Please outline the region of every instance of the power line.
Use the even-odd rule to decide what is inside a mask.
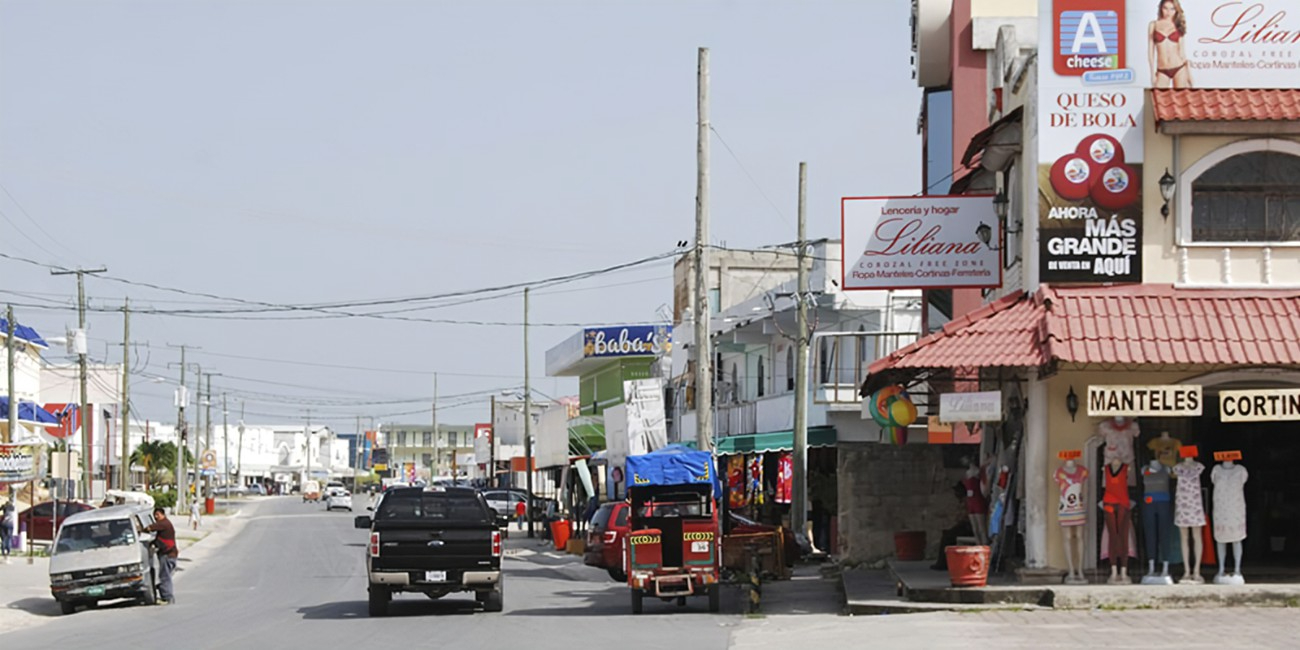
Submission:
[[[786,222],[786,225],[792,225],[789,219],[763,190],[762,188],[748,170],[738,156],[712,124],[707,128],[717,136],[719,140],[738,165],[745,175],[776,213],[779,216]]]

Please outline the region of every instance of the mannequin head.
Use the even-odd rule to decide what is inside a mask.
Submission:
[[[1116,416],[1112,418],[1112,420],[1115,426],[1122,427],[1126,426],[1129,421],[1127,417],[1121,416]]]
[[[1152,459],[1149,463],[1149,468],[1153,471],[1158,471],[1162,466],[1161,462],[1157,459]]]
[[[1160,435],[1160,439],[1168,440],[1170,437],[1168,432],[1166,431],[1162,431]]]
[[[973,478],[979,475],[979,469],[978,465],[970,464],[965,474],[967,478]]]
[[[1069,459],[1065,461],[1064,466],[1068,471],[1072,472],[1076,469],[1076,464],[1074,459]]]

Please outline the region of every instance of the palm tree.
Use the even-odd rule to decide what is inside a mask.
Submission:
[[[176,446],[172,442],[148,441],[140,444],[132,453],[129,460],[132,465],[139,464],[145,466],[146,484],[146,490],[150,489],[153,482],[167,482],[166,479],[174,474],[177,459]],[[185,452],[187,462],[192,460],[192,455],[187,448]]]

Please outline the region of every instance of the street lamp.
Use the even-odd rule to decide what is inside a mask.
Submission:
[[[1176,181],[1172,176],[1167,168],[1158,182],[1161,195],[1163,199],[1163,204],[1161,208],[1162,217],[1167,220],[1170,212],[1169,205],[1174,197],[1176,189]]]

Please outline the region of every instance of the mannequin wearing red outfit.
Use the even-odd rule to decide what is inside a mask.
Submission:
[[[1108,552],[1111,571],[1109,582],[1113,584],[1130,584],[1127,570],[1129,552],[1128,545],[1131,521],[1130,513],[1134,504],[1129,495],[1128,486],[1129,467],[1117,458],[1112,458],[1102,471],[1104,490],[1101,507],[1109,540]]]
[[[989,543],[986,525],[988,509],[987,487],[981,479],[979,467],[973,464],[968,469],[965,477],[961,482],[966,494],[965,502],[968,518],[978,544],[985,545]]]

